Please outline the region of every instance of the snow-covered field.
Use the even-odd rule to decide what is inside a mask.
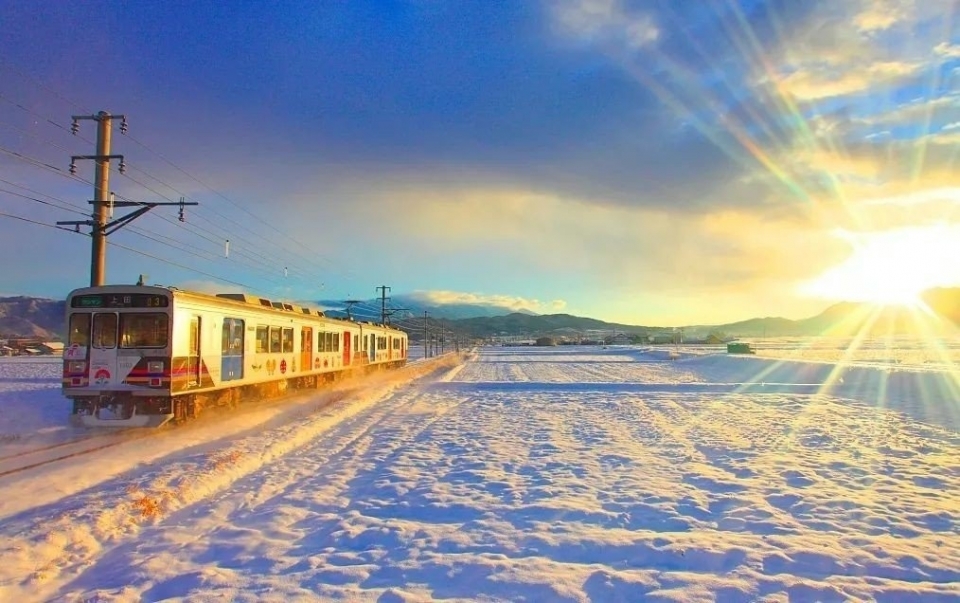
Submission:
[[[529,601],[960,601],[960,377],[956,372],[869,366],[849,366],[710,354],[669,359],[667,350],[595,348],[485,348],[457,367],[431,372],[427,363],[341,391],[318,393],[228,417],[217,417],[0,479],[0,600],[131,601],[177,600],[314,601],[524,600]],[[68,407],[55,390],[58,367],[0,364],[0,460],[44,441]]]

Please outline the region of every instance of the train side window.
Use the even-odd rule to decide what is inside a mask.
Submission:
[[[222,346],[221,353],[223,356],[232,355],[241,355],[243,351],[244,320],[239,319],[225,318],[223,323],[222,332]]]
[[[90,329],[91,315],[88,313],[76,313],[71,315],[69,327],[69,344],[84,347],[89,346],[90,336]]]
[[[324,345],[324,331],[319,331],[317,335],[317,352],[322,354]]]
[[[256,331],[256,353],[266,353],[269,349],[269,329],[265,326],[257,326]]]
[[[358,351],[359,345],[359,336],[354,334],[353,339],[353,348],[351,348],[355,351]]]
[[[292,353],[294,350],[294,332],[293,328],[282,328],[282,353]]]
[[[233,329],[231,341],[232,353],[236,355],[242,355],[244,350],[245,326],[245,321],[241,319],[233,319]]]
[[[167,314],[161,313],[126,313],[120,315],[120,348],[164,348],[168,345],[169,329],[169,318]]]
[[[269,351],[272,353],[279,353],[282,351],[281,340],[281,328],[277,327],[270,327],[270,347]]]
[[[92,335],[93,342],[93,346],[97,348],[109,349],[117,347],[117,334],[118,330],[117,319],[117,314],[113,313],[98,313],[94,315]]]
[[[340,334],[338,333],[331,333],[332,337],[333,349],[334,352],[339,352],[340,348],[339,344],[340,340]]]

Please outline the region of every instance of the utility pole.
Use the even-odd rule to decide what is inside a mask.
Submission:
[[[392,288],[386,285],[382,285],[375,288],[381,292],[381,324],[386,326],[387,312],[386,305],[387,299],[386,292]]]
[[[92,242],[91,271],[91,286],[103,286],[105,279],[105,266],[106,236],[104,230],[104,226],[107,220],[107,204],[109,192],[109,183],[112,117],[102,110],[98,115],[98,119],[95,178],[94,183],[93,218],[95,226],[91,234]],[[125,168],[123,157],[119,156],[121,169]]]
[[[424,358],[428,357],[427,323],[428,312],[424,310],[424,317],[423,336],[424,354]]]
[[[361,300],[350,299],[343,302],[346,306],[345,310],[347,314],[347,320],[353,320],[353,316],[352,311],[353,306],[361,303]]]
[[[440,347],[440,354],[442,355],[444,352],[444,327],[442,323],[440,325],[440,337],[439,341]]]
[[[80,225],[91,226],[91,255],[90,286],[102,286],[105,281],[105,260],[107,236],[158,205],[180,205],[179,221],[184,221],[184,205],[197,205],[196,201],[188,203],[181,198],[179,203],[161,203],[111,202],[109,188],[110,160],[119,159],[119,171],[122,175],[126,168],[123,155],[111,154],[112,119],[121,118],[120,130],[124,135],[127,131],[126,115],[112,115],[102,110],[97,115],[72,116],[71,132],[75,135],[79,132],[79,120],[92,120],[98,122],[96,149],[96,155],[72,155],[69,170],[74,176],[77,172],[76,163],[77,159],[92,160],[96,162],[94,182],[94,199],[89,202],[93,206],[91,220],[79,221],[58,221],[57,225],[74,225],[78,233]],[[115,207],[129,207],[140,206],[138,210],[121,218],[107,222],[113,216],[107,214]]]
[[[385,316],[386,314],[387,323],[389,323],[389,318],[398,312],[402,311],[406,311],[411,310],[408,308],[387,308]]]

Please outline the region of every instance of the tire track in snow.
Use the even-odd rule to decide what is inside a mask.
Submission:
[[[85,492],[68,500],[74,501],[64,513],[53,508],[54,517],[41,518],[27,526],[28,512],[15,534],[9,533],[0,554],[10,553],[17,562],[12,571],[23,578],[15,582],[0,583],[0,599],[15,598],[18,593],[30,593],[31,597],[52,595],[66,576],[80,574],[76,580],[81,580],[86,571],[143,532],[151,521],[162,524],[164,516],[177,515],[181,509],[192,508],[268,463],[308,444],[318,434],[329,430],[341,422],[366,411],[401,386],[400,380],[408,383],[432,374],[454,362],[457,358],[448,358],[423,366],[417,365],[402,373],[384,374],[379,382],[373,377],[357,384],[346,392],[326,392],[322,400],[334,397],[333,404],[318,415],[315,411],[269,431],[264,435],[246,436],[232,451],[198,454],[164,463],[163,459],[156,460],[139,478],[147,487],[123,490],[123,480],[119,477],[111,482],[114,486],[104,493]],[[361,396],[360,400],[343,404],[342,398],[349,395]],[[93,506],[83,504],[83,499],[94,496]],[[104,497],[113,499],[112,505],[104,506]],[[236,459],[229,455],[238,452]],[[67,588],[64,593],[74,592]]]
[[[295,451],[236,481],[228,490],[186,506],[144,529],[138,540],[125,542],[103,555],[73,582],[62,589],[60,595],[102,587],[83,575],[103,575],[105,569],[132,558],[150,557],[155,546],[159,552],[170,545],[169,538],[189,539],[189,547],[205,546],[212,540],[214,550],[231,548],[217,542],[220,536],[229,541],[235,540],[234,535],[256,528],[257,518],[264,514],[273,517],[275,508],[296,508],[302,501],[297,494],[310,493],[310,514],[337,513],[340,509],[337,499],[347,493],[352,500],[377,480],[377,467],[389,467],[411,442],[417,441],[434,426],[469,399],[460,399],[443,406],[426,421],[418,421],[424,413],[408,412],[422,402],[428,384],[407,391],[393,392],[384,400],[339,423],[321,438],[316,438]],[[354,482],[359,476],[366,485],[358,488]],[[383,426],[393,420],[394,434]],[[384,449],[377,448],[376,444],[385,444]],[[196,537],[203,534],[203,543]]]

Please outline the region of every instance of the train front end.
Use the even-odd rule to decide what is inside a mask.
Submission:
[[[171,394],[171,364],[174,294],[167,288],[129,285],[110,285],[75,290],[67,297],[66,310],[68,338],[63,357],[63,394],[73,401],[71,420],[74,425],[92,427],[158,427],[174,418]]]

